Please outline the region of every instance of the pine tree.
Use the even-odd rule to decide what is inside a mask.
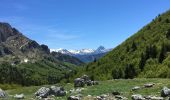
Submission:
[[[167,51],[164,43],[163,43],[160,53],[159,58],[159,62],[162,63],[165,58],[166,53]]]
[[[125,69],[125,77],[126,79],[130,78],[130,79],[134,78],[137,74],[135,68],[132,64],[128,64]]]
[[[133,42],[131,47],[133,52],[134,51],[137,49],[137,46],[135,42],[133,41]]]
[[[166,23],[170,23],[169,19],[166,19],[165,21]]]
[[[93,62],[96,62],[97,60],[95,57]]]
[[[170,38],[170,30],[169,28],[166,32],[166,36],[169,40]]]
[[[158,22],[161,22],[162,20],[162,18],[160,16],[158,19]]]
[[[153,46],[150,46],[150,57],[152,58],[156,58],[157,54],[157,47],[155,45],[151,45]]]
[[[141,58],[139,66],[142,72],[144,69],[144,68],[146,61],[145,55],[142,53],[141,56]]]

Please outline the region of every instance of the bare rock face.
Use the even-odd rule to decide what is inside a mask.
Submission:
[[[42,44],[41,46],[42,50],[49,54],[50,52],[50,50],[47,45]]]
[[[19,31],[14,28],[13,28],[7,23],[0,23],[0,42],[2,42],[6,41],[8,37],[13,36],[17,34],[20,34]]]

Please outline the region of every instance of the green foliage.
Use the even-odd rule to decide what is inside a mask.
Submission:
[[[124,77],[124,73],[122,69],[120,68],[114,68],[112,71],[112,75],[113,79],[118,79],[122,77]]]
[[[133,41],[131,48],[133,52],[134,51],[137,49],[137,46],[135,42]]]
[[[94,79],[104,80],[112,78],[124,78],[145,77],[170,77],[170,75],[164,73],[170,73],[170,60],[168,60],[170,55],[169,56],[170,48],[170,24],[168,21],[170,17],[170,11],[166,11],[168,12],[162,14],[155,18],[152,22],[145,26],[135,34],[118,46],[105,56],[96,62],[91,63],[87,65],[86,70],[80,71],[82,73],[78,73],[79,75],[84,74],[93,75]]]
[[[124,74],[125,72],[125,77],[126,79],[131,78],[132,79],[137,75],[134,65],[130,64],[129,64],[127,65],[126,65],[125,70]]]
[[[15,84],[0,84],[0,88],[4,90],[8,90],[21,88],[22,86]]]
[[[166,19],[165,21],[166,23],[170,23],[169,19]]]
[[[142,72],[144,69],[144,67],[147,59],[146,58],[144,54],[142,52],[141,57],[141,58],[139,66]]]
[[[170,38],[170,30],[169,28],[166,32],[166,36],[169,40]]]
[[[20,84],[24,86],[34,85],[51,84],[59,83],[63,78],[67,79],[72,75],[73,75],[76,70],[77,67],[74,65],[70,65],[72,64],[66,63],[64,64],[51,62],[47,60],[43,60],[33,63],[24,63],[17,65],[12,65],[8,63],[4,63],[0,64],[0,83],[3,84]]]

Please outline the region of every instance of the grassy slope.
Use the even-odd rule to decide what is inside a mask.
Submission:
[[[112,93],[113,89],[114,90],[121,92],[123,96],[128,97],[126,98],[131,98],[131,95],[134,94],[151,95],[160,96],[160,92],[163,86],[167,86],[170,87],[170,80],[168,79],[146,79],[142,78],[140,79],[127,80],[119,79],[121,80],[116,80],[104,81],[100,82],[100,85],[93,86],[89,87],[83,87],[86,89],[81,92],[81,93],[84,97],[88,95],[97,96],[103,94]],[[26,97],[26,99],[33,98],[34,98],[34,94],[41,86],[33,86],[31,87],[20,87],[16,89],[8,90],[7,91],[8,94],[13,95],[17,94],[24,93]],[[150,88],[144,88],[140,90],[133,92],[130,90],[135,86],[139,86],[143,87],[142,86],[147,83],[155,83],[156,85],[154,87]],[[67,91],[68,91],[73,88],[73,84],[67,84],[63,85]],[[66,98],[70,95],[68,92],[67,96],[58,98],[59,97],[54,98],[57,100],[66,100]],[[9,100],[13,100],[11,96],[10,98]]]
[[[121,73],[120,78],[124,78],[125,77],[125,73],[124,73],[126,65],[130,64],[135,67],[135,71],[140,74],[137,76],[142,77],[170,77],[170,75],[164,73],[166,73],[170,72],[170,62],[169,57],[170,59],[169,53],[166,54],[166,57],[162,63],[159,63],[158,61],[161,49],[163,43],[167,43],[169,47],[170,41],[166,36],[166,32],[170,27],[170,22],[167,23],[166,20],[169,19],[170,21],[170,11],[167,12],[157,17],[150,23],[144,27],[135,34],[129,38],[124,42],[120,45],[118,46],[105,56],[98,61],[93,63],[88,64],[88,66],[81,73],[85,71],[87,74],[92,76],[96,79],[103,80],[112,79],[113,77],[112,73],[116,73],[117,76],[120,72]],[[141,73],[140,72],[140,70],[139,66],[141,58],[141,54],[144,53],[145,55],[146,48],[150,46],[156,46],[157,53],[155,54],[156,58],[148,58],[146,62],[145,63],[144,69]],[[134,42],[136,46],[135,50],[133,47],[132,47]],[[161,75],[164,74],[165,74],[165,75]]]

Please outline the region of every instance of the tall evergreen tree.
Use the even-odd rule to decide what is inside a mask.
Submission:
[[[169,19],[166,19],[165,21],[166,23],[170,23]]]
[[[165,58],[167,50],[166,51],[166,47],[164,43],[162,44],[164,45],[162,45],[159,57],[159,62],[162,63]]]
[[[169,28],[166,32],[166,36],[169,40],[170,38],[170,30]]]
[[[144,69],[144,68],[146,61],[145,55],[142,53],[141,56],[141,58],[139,66],[142,72]]]
[[[126,79],[130,78],[130,79],[134,78],[137,74],[135,68],[132,64],[128,64],[125,68],[125,77]]]
[[[137,49],[137,46],[135,42],[133,41],[131,48],[133,52],[134,51]]]

